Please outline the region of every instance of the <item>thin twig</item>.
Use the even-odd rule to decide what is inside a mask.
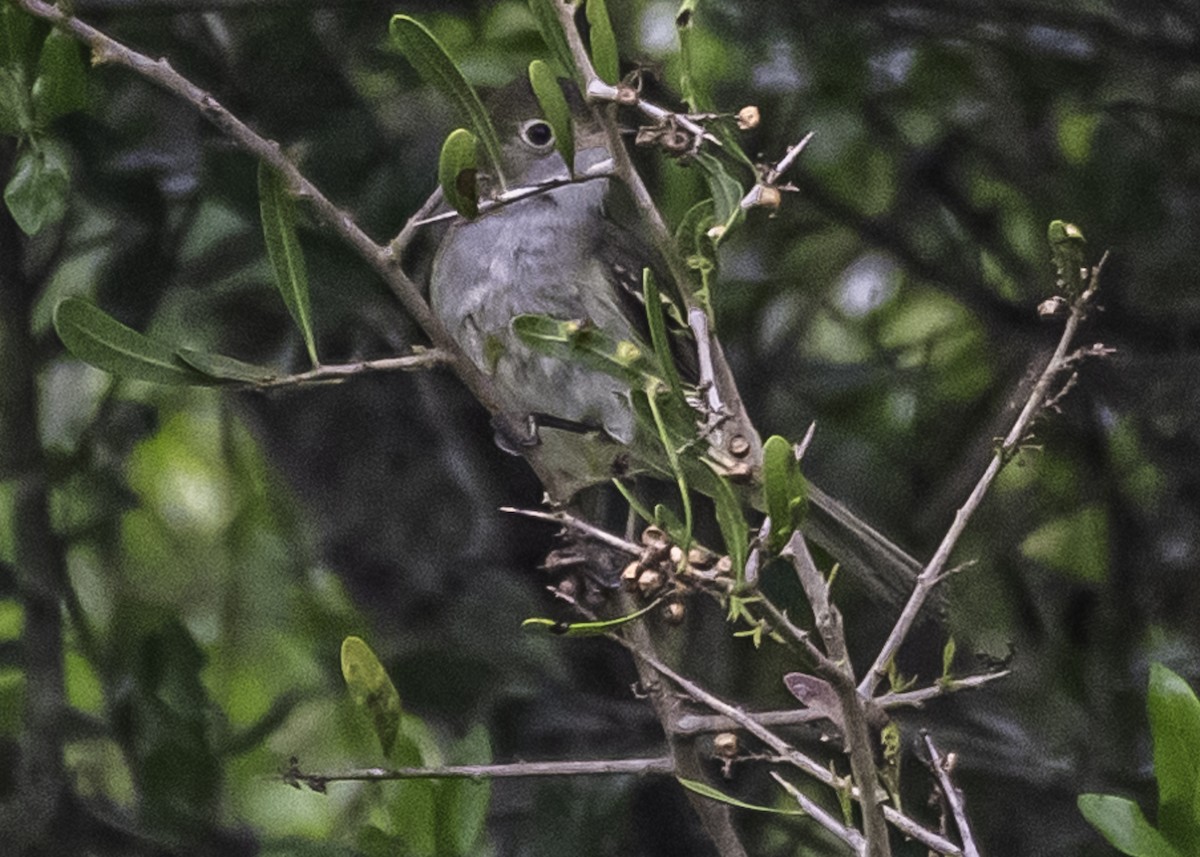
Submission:
[[[883,694],[875,699],[875,703],[885,711],[908,707],[920,707],[930,700],[960,691],[976,689],[996,680],[1011,675],[1009,670],[967,677],[915,690]],[[823,718],[823,713],[802,708],[756,712],[746,712],[747,716],[766,727],[797,726],[804,725]],[[691,734],[720,732],[738,728],[739,722],[723,715],[687,714],[678,718],[676,722],[677,731]]]
[[[789,764],[825,785],[835,788],[841,787],[840,779],[822,764],[802,753],[740,709],[724,701],[665,665],[655,656],[617,634],[609,634],[609,638],[628,649],[640,660],[644,661],[658,673],[675,684],[694,700],[727,717],[760,740]],[[918,841],[946,857],[961,857],[962,852],[957,845],[914,821],[891,806],[883,806],[884,817],[903,834]],[[858,788],[851,790],[852,798],[858,799]]]
[[[468,779],[479,780],[542,777],[614,775],[674,775],[674,765],[669,757],[608,760],[531,762],[431,767],[380,768],[376,767],[333,772],[303,772],[295,764],[281,776],[286,783],[307,785],[321,792],[328,783],[344,782],[389,781],[415,779]]]
[[[378,359],[345,364],[324,364],[309,371],[245,384],[246,389],[264,390],[323,383],[334,383],[359,375],[404,371],[419,371],[449,364],[453,361],[446,353],[436,349],[430,349],[422,352],[400,357]]]
[[[866,847],[865,837],[856,829],[845,825],[776,772],[771,770],[770,775],[778,783],[796,800],[799,806],[821,826],[845,843],[857,854],[864,854]]]
[[[540,520],[556,523],[575,530],[588,537],[631,555],[640,555],[644,550],[643,546],[614,535],[590,523],[563,511],[550,512],[505,506],[500,511]]]
[[[859,686],[860,693],[869,697],[887,674],[888,666],[905,639],[929,593],[941,579],[950,555],[995,478],[1023,441],[1033,421],[1041,412],[1055,382],[1065,368],[1070,346],[1098,288],[1100,274],[1107,257],[1106,252],[1098,264],[1093,268],[1088,288],[1076,299],[1057,346],[1020,413],[963,506],[956,512],[954,520],[935,553],[918,577],[912,594],[870,669],[864,676]]]
[[[927,730],[923,730],[921,734],[930,756],[930,762],[940,788],[953,817],[963,842],[963,857],[980,857],[980,853],[972,835],[966,814],[963,793],[951,780],[951,766],[948,759],[940,754]]]

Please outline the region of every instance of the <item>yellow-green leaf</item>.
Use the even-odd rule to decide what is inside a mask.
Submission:
[[[799,809],[782,809],[749,803],[730,796],[703,782],[681,778],[677,778],[680,784],[689,790],[708,798],[742,809],[782,815],[799,816],[807,815],[804,811]]]
[[[529,0],[529,7],[542,37],[552,55],[570,77],[578,82],[578,71],[554,7],[560,0]]]
[[[396,740],[401,721],[401,704],[399,695],[379,660],[368,644],[358,636],[350,636],[344,639],[341,649],[341,666],[343,677],[354,701],[366,709],[385,755],[389,755]]]

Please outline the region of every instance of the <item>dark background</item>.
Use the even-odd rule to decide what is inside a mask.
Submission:
[[[1143,698],[1149,663],[1161,660],[1197,685],[1200,358],[1200,11],[1192,3],[979,2],[835,3],[760,0],[699,6],[702,65],[723,109],[757,104],[764,118],[745,148],[771,162],[810,129],[817,135],[789,176],[796,186],[774,218],[757,211],[724,250],[716,320],[758,428],[798,438],[817,420],[809,472],[918,556],[928,558],[1013,418],[1061,328],[1034,312],[1054,286],[1044,229],[1053,217],[1079,224],[1093,260],[1111,251],[1098,304],[1080,339],[1116,348],[1112,357],[1082,362],[1078,384],[997,483],[955,556],[974,563],[950,583],[958,673],[983,669],[973,656],[1012,657],[1013,676],[989,689],[935,703],[903,721],[910,739],[923,724],[960,755],[960,778],[986,854],[1103,854],[1107,848],[1074,809],[1080,791],[1119,792],[1154,806]],[[65,222],[30,241],[0,217],[1,289],[25,289],[29,340],[7,342],[3,383],[35,385],[37,408],[3,413],[9,435],[38,445],[71,591],[63,651],[71,714],[63,724],[22,721],[31,621],[8,583],[0,609],[0,791],[16,806],[18,743],[38,734],[64,750],[70,799],[37,847],[105,854],[375,852],[363,830],[390,804],[391,824],[416,831],[421,793],[334,785],[326,796],[294,791],[269,779],[295,753],[307,767],[331,769],[381,761],[341,687],[337,649],[344,634],[361,633],[384,658],[414,724],[447,754],[479,755],[485,728],[495,760],[612,757],[659,752],[657,722],[628,689],[635,675],[625,656],[603,642],[549,640],[520,631],[521,618],[556,614],[537,566],[552,543],[551,528],[500,514],[500,505],[536,505],[541,490],[523,464],[494,448],[485,414],[446,373],[379,377],[267,396],[160,388],[114,380],[66,356],[48,323],[54,302],[84,294],[129,325],[173,342],[302,370],[304,349],[270,281],[258,219],[254,163],[177,100],[123,70],[100,66],[89,73],[89,108],[56,128],[72,162],[72,196]],[[386,41],[389,15],[409,11],[431,26],[480,87],[514,79],[543,49],[523,3],[75,2],[79,15],[149,56],[163,56],[258,131],[282,143],[314,182],[384,242],[432,191],[437,150],[455,119]],[[595,779],[494,785],[486,838],[492,854],[702,854],[691,811],[669,781]],[[401,353],[419,338],[380,282],[331,237],[302,224],[321,354],[329,363]],[[749,707],[784,707],[784,654],[729,638],[717,607],[697,606],[678,639],[686,671]],[[668,92],[678,73],[671,3],[611,2],[626,69],[642,62]],[[677,220],[701,191],[698,172],[648,159],[647,175],[667,216]],[[739,814],[752,854],[798,854],[811,827]],[[890,617],[849,590],[841,594],[856,650],[867,658]],[[11,564],[20,533],[16,480],[1,484],[0,560]],[[902,666],[927,682],[939,674],[941,636],[930,629]],[[748,769],[728,789],[770,803],[775,792]],[[920,804],[925,775],[910,753],[906,776]],[[406,833],[408,852],[433,855],[421,833]],[[1,140],[0,172],[7,175],[13,144]]]

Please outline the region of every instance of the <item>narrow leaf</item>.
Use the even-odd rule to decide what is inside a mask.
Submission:
[[[663,603],[660,597],[643,608],[628,614],[608,620],[569,623],[556,621],[546,618],[529,618],[522,622],[522,628],[542,628],[556,635],[569,636],[592,636],[601,635],[630,622],[640,618]]]
[[[79,42],[57,29],[52,29],[45,39],[38,62],[37,74],[32,87],[32,99],[36,121],[41,128],[54,120],[69,113],[83,109],[87,106],[86,75]]]
[[[727,232],[745,215],[740,203],[745,191],[741,183],[729,173],[724,163],[716,157],[706,152],[698,152],[693,160],[704,172],[714,203],[714,219],[716,223],[722,225]]]
[[[714,502],[717,521],[727,552],[732,560],[735,579],[739,590],[744,582],[746,563],[749,551],[749,526],[743,513],[742,506],[727,479],[719,472],[717,468],[705,459],[712,470],[715,478],[712,484],[712,498]]]
[[[528,73],[531,85],[544,117],[553,130],[556,148],[566,163],[571,175],[574,176],[574,164],[575,146],[571,111],[558,80],[547,64],[540,60],[533,60],[529,66]]]
[[[1077,806],[1086,819],[1116,848],[1130,857],[1184,857],[1147,820],[1137,804],[1127,799],[1111,795],[1083,794],[1077,800]]]
[[[477,162],[478,141],[475,135],[462,127],[450,133],[443,144],[439,159],[439,183],[446,201],[465,218],[473,219],[478,215]]]
[[[396,740],[401,721],[401,704],[399,695],[379,660],[368,644],[358,636],[350,636],[344,639],[341,649],[341,666],[343,677],[354,701],[366,709],[372,720],[373,727],[385,755],[389,755]]]
[[[1047,236],[1051,251],[1052,262],[1056,270],[1056,289],[1061,291],[1069,297],[1075,297],[1079,292],[1083,281],[1084,251],[1086,242],[1082,232],[1075,224],[1058,220],[1054,220],[1049,223]]]
[[[205,375],[216,380],[257,384],[265,383],[276,379],[279,375],[273,369],[241,361],[224,355],[183,348],[175,350],[176,356],[185,363]]]
[[[274,272],[275,283],[289,311],[302,334],[313,367],[319,365],[314,336],[305,261],[296,231],[294,203],[286,188],[282,175],[261,161],[258,170],[258,186],[265,243]]]
[[[552,56],[560,65],[562,70],[577,83],[581,83],[576,65],[554,7],[560,0],[529,0],[529,6],[543,40],[549,49]]]
[[[663,375],[673,395],[680,399],[684,398],[682,383],[675,364],[665,323],[661,295],[651,269],[647,268],[643,272],[643,288],[648,326],[652,345]]]
[[[791,443],[781,436],[776,435],[769,438],[763,447],[763,486],[766,510],[773,524],[767,546],[774,552],[781,550],[803,519],[807,506],[807,484],[802,475]]]
[[[781,815],[796,816],[806,815],[805,811],[798,809],[782,809],[748,803],[728,795],[705,783],[682,778],[677,778],[680,784],[687,789],[710,799],[742,809]]]
[[[618,479],[612,479],[613,483],[632,509],[646,524],[654,524],[654,514],[647,508],[634,496],[629,488]]]
[[[30,71],[33,63],[36,45],[34,19],[26,13],[17,9],[13,3],[0,3],[0,67],[11,67],[26,72]]]
[[[615,37],[607,10],[605,0],[587,0],[586,15],[590,28],[590,44],[593,63],[597,73],[602,80],[614,86],[620,80],[618,52]]]
[[[91,303],[80,298],[71,297],[63,300],[55,308],[54,325],[59,337],[70,352],[81,360],[120,377],[130,378],[163,384],[180,385],[209,385],[215,382],[180,361],[172,347],[147,337],[116,320]]]
[[[701,79],[702,68],[697,55],[695,19],[696,0],[684,0],[677,11],[675,20],[680,47],[679,64],[680,68],[679,89],[682,98],[691,113],[707,113],[715,110],[711,97]]]
[[[475,91],[441,44],[427,28],[408,15],[395,15],[391,20],[389,30],[391,37],[423,79],[453,103],[481,142],[487,159],[502,189],[507,187],[501,168],[501,145],[491,119]]]

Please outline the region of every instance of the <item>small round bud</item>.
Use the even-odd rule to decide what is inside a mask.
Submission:
[[[639,94],[636,88],[627,84],[623,83],[618,86],[615,101],[619,104],[626,106],[632,106],[638,104],[639,100]]]
[[[664,621],[671,625],[678,625],[682,623],[686,615],[686,611],[684,603],[680,601],[670,601],[662,607],[662,614]]]
[[[641,567],[639,561],[636,560],[629,563],[622,572],[620,579],[622,587],[631,591],[636,587]]]
[[[725,234],[726,230],[725,224],[717,224],[710,228],[706,232],[706,236],[713,241],[717,241]]]
[[[702,569],[711,567],[716,562],[717,558],[713,552],[703,547],[695,546],[690,549],[688,553],[688,561],[690,565]]]
[[[757,127],[760,123],[761,119],[761,115],[757,106],[753,105],[749,105],[742,108],[737,114],[737,123],[740,130],[750,130]]]
[[[669,540],[665,532],[656,526],[651,525],[645,528],[641,535],[641,543],[646,546],[656,546],[667,543]]]
[[[1058,296],[1054,296],[1040,303],[1037,309],[1038,315],[1042,318],[1050,318],[1063,313],[1067,307],[1067,301],[1062,297]]]
[[[727,555],[720,557],[715,566],[716,571],[720,575],[727,575],[731,574],[733,565],[731,557]]]
[[[750,450],[750,444],[746,437],[739,434],[732,437],[729,442],[729,452],[733,455],[739,458],[744,457]]]
[[[735,733],[729,732],[722,732],[713,737],[713,748],[715,755],[727,759],[735,757],[739,751],[739,744],[738,737]]]
[[[675,566],[679,566],[683,560],[684,556],[682,549],[676,545],[672,545],[669,551],[669,556],[671,563]]]
[[[643,597],[649,597],[662,588],[664,581],[664,575],[656,569],[649,568],[642,571],[637,579],[637,589]]]

